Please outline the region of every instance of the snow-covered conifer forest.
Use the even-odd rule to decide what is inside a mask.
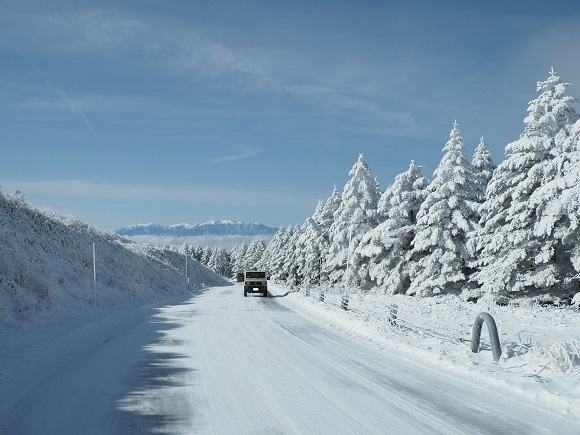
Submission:
[[[572,297],[579,291],[580,261],[580,120],[574,106],[579,100],[566,94],[569,85],[552,70],[547,80],[537,83],[538,96],[530,102],[520,138],[505,147],[506,157],[496,168],[482,138],[470,160],[457,122],[453,123],[448,142],[442,141],[443,156],[430,182],[421,173],[420,156],[382,192],[362,153],[350,172],[351,177],[341,193],[335,188],[326,202],[320,201],[313,215],[301,225],[279,230],[267,247],[237,247],[232,254],[234,271],[249,267],[268,269],[274,278],[292,285],[321,286],[329,289],[423,296],[451,294],[473,301],[483,298],[501,304],[520,297],[532,297],[538,300],[557,304]]]

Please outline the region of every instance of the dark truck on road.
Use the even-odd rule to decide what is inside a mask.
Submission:
[[[253,292],[262,293],[263,297],[267,297],[267,273],[264,271],[244,271],[244,297],[246,297],[248,293],[255,293]]]

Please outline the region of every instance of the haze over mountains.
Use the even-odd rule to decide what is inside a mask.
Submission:
[[[223,247],[229,251],[235,246],[244,243],[248,244],[258,236],[268,242],[278,230],[260,223],[249,223],[232,220],[213,220],[200,224],[192,224],[184,223],[165,226],[154,223],[130,225],[116,230],[116,234],[124,236],[141,243],[157,246],[169,245],[178,247],[186,243],[192,246],[199,245],[212,247]]]

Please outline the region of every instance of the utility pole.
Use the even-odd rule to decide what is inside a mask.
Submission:
[[[96,252],[95,243],[93,243],[93,268],[94,288],[94,297],[95,311],[97,308],[97,294],[96,275]]]
[[[189,290],[189,280],[188,263],[188,255],[189,254],[185,253],[186,261],[186,279],[188,288]]]

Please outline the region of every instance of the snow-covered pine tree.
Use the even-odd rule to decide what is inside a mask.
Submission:
[[[329,252],[325,265],[325,271],[329,277],[330,282],[334,284],[343,281],[356,285],[360,285],[367,280],[368,270],[365,263],[355,261],[354,251],[363,235],[378,224],[377,206],[381,193],[378,183],[365,162],[362,154],[360,154],[358,160],[348,174],[352,177],[345,186],[340,204],[334,215],[334,220],[329,230],[330,240]]]
[[[281,226],[277,232],[267,245],[260,259],[256,265],[256,270],[262,270],[269,271],[271,274],[273,270],[272,263],[273,265],[273,258],[275,254],[280,248],[281,238],[285,230]],[[278,278],[276,275],[272,274],[272,278]]]
[[[485,191],[496,167],[493,162],[491,154],[485,145],[484,138],[480,137],[480,142],[475,151],[472,161],[472,165],[475,170],[475,182],[474,184],[477,190],[477,194],[478,202],[483,203],[485,200]]]
[[[209,263],[211,256],[213,252],[209,246],[206,246],[201,256],[201,260],[200,262],[205,266],[207,266]]]
[[[321,261],[320,265],[319,278],[318,282],[327,282],[329,278],[326,272],[325,262],[327,261],[330,242],[330,228],[334,220],[334,215],[342,200],[340,193],[334,185],[332,194],[327,200],[322,207],[317,207],[317,208],[312,218],[318,225],[320,231],[321,239],[320,238],[321,245],[313,248],[320,251]]]
[[[204,248],[199,244],[193,249],[192,257],[201,263],[202,261],[203,256],[204,252]]]
[[[511,296],[527,294],[549,293],[561,279],[557,257],[558,241],[550,229],[558,213],[554,211],[551,195],[543,187],[551,182],[558,183],[560,168],[554,161],[562,152],[562,146],[570,135],[570,125],[579,118],[573,107],[577,100],[564,94],[570,84],[561,80],[552,69],[550,76],[546,81],[538,82],[537,90],[541,92],[538,98],[530,102],[528,109],[529,115],[524,119],[525,130],[518,140],[506,146],[506,158],[495,171],[486,191],[486,200],[481,209],[480,228],[473,238],[478,256],[476,263],[480,270],[473,275],[473,280],[481,286],[476,296],[484,295],[498,302],[504,301]],[[541,188],[543,194],[534,194]]]
[[[215,272],[218,272],[216,271],[217,263],[217,247],[214,247],[211,252],[207,265],[206,264],[207,267]]]
[[[187,242],[184,242],[180,247],[178,251],[181,254],[185,255],[189,255],[193,253],[193,251],[192,249]]]
[[[321,278],[322,254],[328,247],[328,242],[325,238],[318,222],[313,218],[308,218],[302,227],[300,234],[297,240],[296,253],[298,268],[298,275],[302,277],[302,281],[307,284],[319,284]]]
[[[224,247],[219,247],[221,248],[216,247],[213,251],[208,264],[208,268],[221,275],[222,276],[226,277],[231,274],[230,267],[230,259]]]
[[[560,249],[556,253],[556,258],[562,266],[561,271],[563,283],[566,291],[580,292],[580,163],[580,120],[577,120],[570,130],[570,134],[564,143],[561,161],[554,165],[561,168],[561,177],[552,183],[557,186],[553,195],[545,195],[550,198],[552,203],[548,202],[545,206],[546,210],[552,210],[555,217],[551,219],[553,223],[553,232],[560,242]],[[550,225],[545,225],[540,219],[536,231],[546,228],[550,228]],[[572,266],[573,270],[569,270],[568,265]]]
[[[342,199],[340,193],[334,185],[333,190],[331,195],[327,200],[323,207],[316,210],[313,216],[313,218],[319,225],[321,229],[324,233],[328,234],[331,226],[334,221],[334,215],[336,211],[339,207],[341,203]]]
[[[313,216],[307,219],[301,227],[300,232],[296,240],[295,257],[298,275],[301,281],[311,285],[315,283],[314,277],[320,278],[320,266],[321,258],[320,253],[321,245],[324,243],[321,230],[319,223],[325,205],[323,201],[319,199]],[[315,273],[312,265],[316,263],[317,268]]]
[[[293,281],[298,284],[303,282],[305,277],[303,276],[306,261],[305,254],[306,245],[308,244],[308,241],[304,239],[303,235],[307,224],[308,218],[302,226],[298,226],[298,230],[294,237],[293,244],[294,244],[292,257],[293,271],[294,278]]]
[[[299,267],[297,259],[297,250],[298,240],[302,231],[300,226],[297,225],[293,227],[288,235],[289,237],[282,253],[284,259],[281,268],[283,273],[287,278],[290,284],[297,285],[302,282],[302,277],[299,273]]]
[[[578,120],[578,114],[573,106],[579,102],[577,98],[566,95],[566,89],[572,84],[568,82],[563,82],[552,67],[548,80],[537,83],[537,91],[542,93],[537,99],[531,101],[528,110],[529,114],[524,120],[526,126],[524,136],[538,137],[549,140],[545,145],[545,149],[549,153],[559,154],[556,143],[558,135],[563,133],[562,131],[567,129]],[[566,131],[563,136],[569,136]],[[564,140],[560,139],[560,145]]]
[[[543,166],[543,184],[530,196],[529,207],[535,211],[536,219],[533,229],[533,236],[543,241],[544,245],[551,248],[551,256],[550,260],[554,262],[558,281],[557,289],[553,292],[553,296],[568,296],[578,291],[578,272],[580,272],[580,227],[580,213],[579,209],[580,199],[580,120],[565,130],[569,133],[560,144],[558,139],[555,144],[561,152],[552,159],[547,161]],[[559,134],[560,140],[564,135]]]
[[[321,198],[320,200],[319,198],[314,214],[313,212],[312,218],[319,224],[320,222],[320,217],[324,209],[324,203]]]
[[[288,279],[287,270],[287,259],[286,254],[293,231],[292,226],[285,229],[281,227],[272,239],[265,250],[261,261],[258,263],[259,269],[265,269],[270,272],[272,278],[277,280],[284,281]]]
[[[251,270],[255,269],[261,258],[266,248],[266,245],[263,239],[258,237],[251,242],[246,252],[245,259],[245,270]]]
[[[357,255],[367,259],[369,266],[369,274],[373,284],[382,288],[385,293],[405,293],[410,285],[409,272],[411,243],[415,235],[415,228],[417,215],[426,196],[426,188],[429,182],[421,173],[422,168],[411,161],[409,169],[396,177],[394,182],[382,195],[379,202],[379,213],[383,213],[386,220],[365,234],[362,239],[357,249]]]
[[[476,246],[476,236],[480,230],[480,209],[485,201],[485,194],[496,167],[493,163],[491,154],[485,145],[483,137],[481,137],[480,142],[475,151],[472,161],[472,165],[474,169],[473,181],[475,197],[479,205],[477,210],[476,223],[475,229],[468,234],[467,245],[470,258],[469,266],[473,271],[477,270],[477,264],[478,252]],[[467,299],[477,299],[479,294],[478,285],[470,278],[463,291],[463,296]]]
[[[413,243],[412,258],[413,263],[410,277],[411,283],[407,293],[424,296],[461,291],[467,279],[469,255],[466,245],[468,234],[475,228],[478,206],[474,183],[474,169],[463,153],[465,147],[456,121],[451,131],[449,140],[443,149],[446,153],[434,173],[434,179],[427,189],[428,193],[417,216],[416,233]]]
[[[231,270],[235,273],[243,272],[245,265],[244,261],[246,253],[248,247],[246,243],[243,241],[241,245],[236,245],[232,250],[230,254],[231,260]]]
[[[231,258],[229,254],[225,248],[221,247],[220,246],[218,256],[219,258],[220,268],[218,272],[224,277],[230,277],[232,274],[231,262]]]

